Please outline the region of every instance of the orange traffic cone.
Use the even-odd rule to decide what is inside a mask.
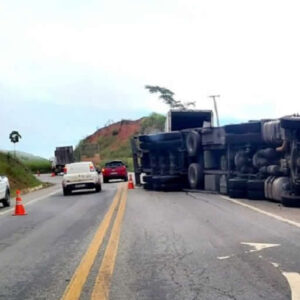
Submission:
[[[132,175],[129,175],[128,188],[129,189],[134,189],[134,183],[133,182]]]
[[[26,215],[26,212],[24,207],[22,203],[22,198],[20,196],[20,190],[17,190],[16,192],[17,196],[16,198],[15,213],[13,214],[14,216],[21,215]]]

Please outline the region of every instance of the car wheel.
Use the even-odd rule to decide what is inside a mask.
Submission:
[[[124,182],[127,182],[128,180],[128,176],[124,177]]]
[[[95,185],[96,192],[100,192],[102,188],[101,185],[102,184],[96,184],[96,187]]]
[[[2,202],[5,208],[6,207],[10,207],[11,205],[10,198],[10,194],[9,190],[7,190],[5,196],[4,200]]]
[[[65,196],[70,195],[71,192],[70,191],[68,188],[64,187],[63,190],[64,197]]]
[[[103,181],[104,183],[108,183],[109,181],[107,178],[103,178]]]

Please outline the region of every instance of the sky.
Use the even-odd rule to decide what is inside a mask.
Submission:
[[[124,119],[136,119],[154,112],[166,113],[169,108],[146,90],[144,85],[157,85],[172,89],[177,99],[185,101],[196,101],[197,109],[214,109],[210,95],[219,94],[218,109],[222,124],[261,118],[273,118],[300,112],[300,91],[299,87],[300,60],[299,17],[300,3],[296,0],[150,0],[107,0],[103,1],[83,0],[6,0],[0,2],[0,149],[13,149],[8,137],[11,130],[18,130],[22,137],[16,149],[49,158],[53,155],[56,146],[75,145],[83,138],[109,122]]]

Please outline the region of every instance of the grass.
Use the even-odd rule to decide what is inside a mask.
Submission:
[[[0,175],[4,175],[8,177],[10,183],[12,196],[14,195],[16,190],[18,189],[22,190],[38,186],[42,184],[32,173],[30,169],[24,164],[19,160],[15,158],[9,153],[4,153],[0,152]]]
[[[50,173],[51,171],[51,162],[46,160],[28,160],[23,162],[24,165],[32,171],[30,172],[37,173],[38,170],[41,173]]]

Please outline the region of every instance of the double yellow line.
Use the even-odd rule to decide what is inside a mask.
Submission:
[[[94,237],[82,259],[74,274],[61,299],[62,300],[75,300],[80,298],[81,292],[85,283],[101,246],[110,224],[115,211],[117,208],[117,212],[108,243],[101,264],[93,289],[91,299],[95,299],[99,300],[104,299],[108,299],[109,295],[109,287],[115,263],[119,240],[122,221],[125,210],[127,198],[127,188],[125,184],[121,184],[118,188],[117,192],[109,209],[99,227]]]

